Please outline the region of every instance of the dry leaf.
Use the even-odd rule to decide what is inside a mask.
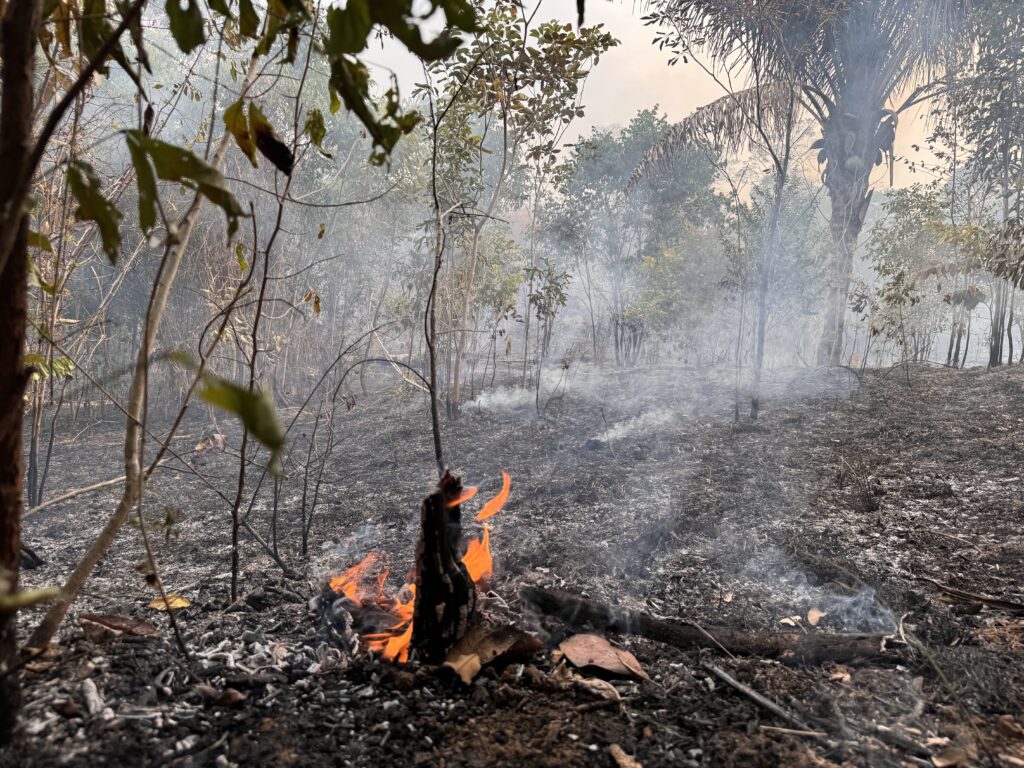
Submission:
[[[1006,766],[1013,766],[1016,768],[1024,767],[1024,760],[1005,753],[1000,753],[999,757]]]
[[[963,748],[957,747],[948,747],[938,754],[932,757],[933,765],[937,768],[953,768],[967,764],[969,759],[967,752]]]
[[[167,594],[165,603],[163,597],[157,596],[147,607],[163,612],[170,610],[177,610],[188,607],[191,603],[185,598],[176,594]]]
[[[578,668],[595,667],[611,674],[649,679],[636,658],[626,650],[614,647],[604,638],[591,634],[579,634],[571,637],[561,643],[559,647],[569,661]]]
[[[617,744],[613,744],[609,746],[609,751],[618,768],[643,768],[642,764],[630,756]]]
[[[539,650],[541,645],[537,638],[508,624],[497,628],[479,625],[468,631],[451,650],[443,666],[450,668],[467,684],[473,680],[483,666],[501,657],[525,656]]]
[[[849,669],[838,664],[829,677],[830,681],[843,682],[849,682],[851,678],[851,673]]]
[[[807,622],[812,626],[817,626],[821,619],[828,615],[828,611],[822,611],[815,608],[810,608],[807,613]]]
[[[731,603],[734,598],[733,592],[727,592],[722,596],[722,601],[726,603]],[[612,746],[617,746],[616,744]]]
[[[797,615],[781,618],[778,623],[789,626],[797,627],[801,621],[801,617]]]
[[[79,622],[87,639],[92,642],[98,642],[126,635],[141,637],[159,637],[159,632],[155,626],[148,622],[124,616],[109,614],[86,613],[79,616]]]
[[[1024,738],[1024,728],[1020,723],[1016,722],[1013,716],[1008,714],[1000,715],[996,720],[996,728],[998,732],[1006,738],[1017,739]]]
[[[573,681],[573,685],[578,689],[597,698],[616,702],[621,701],[621,696],[616,688],[612,684],[607,681],[596,678],[577,678]]]

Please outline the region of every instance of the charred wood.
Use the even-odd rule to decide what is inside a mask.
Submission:
[[[816,664],[829,661],[842,663],[867,662],[895,663],[905,660],[905,649],[892,647],[892,639],[884,635],[852,634],[746,632],[718,626],[699,626],[695,624],[656,618],[645,613],[613,607],[562,591],[528,586],[520,592],[524,600],[541,613],[557,617],[573,626],[590,625],[597,629],[626,634],[633,634],[680,648],[701,648],[724,649],[730,653],[776,659],[787,664]]]

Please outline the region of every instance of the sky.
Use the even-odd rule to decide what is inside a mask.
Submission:
[[[725,95],[721,86],[695,61],[668,66],[670,54],[651,44],[656,31],[642,22],[642,3],[629,0],[589,0],[586,5],[586,25],[601,24],[621,43],[604,55],[587,80],[584,94],[585,116],[573,122],[563,141],[572,142],[595,127],[623,126],[640,110],[658,106],[671,122],[681,120],[697,108]],[[913,149],[913,145],[922,145],[928,132],[926,124],[927,107],[917,107],[902,115],[895,146],[897,161],[894,171],[894,186],[899,187],[925,180],[921,173],[910,173],[898,158],[929,159],[926,155]],[[376,69],[375,78],[384,83],[394,71],[403,93],[410,93],[415,82],[422,82],[422,69],[417,60],[392,41],[367,50],[366,60]],[[576,0],[539,0],[542,4],[534,23],[551,19],[576,23]],[[884,166],[875,170],[877,184],[888,186],[888,169]],[[528,8],[537,7],[534,2],[526,2]]]

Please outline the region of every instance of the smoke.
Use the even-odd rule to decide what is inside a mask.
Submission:
[[[793,566],[788,557],[775,547],[768,547],[749,561],[740,573],[740,577],[749,579],[767,587],[783,599],[794,615],[806,616],[811,609],[824,613],[822,619],[823,625],[831,629],[845,632],[890,633],[897,629],[897,622],[891,611],[880,602],[874,589],[864,584],[853,594],[845,595],[814,584],[805,572]]]
[[[659,407],[611,426],[594,439],[603,442],[610,442],[633,436],[639,433],[655,430],[664,427],[670,422],[674,421],[678,414],[672,410]]]

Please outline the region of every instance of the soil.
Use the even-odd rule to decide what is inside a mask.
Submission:
[[[484,609],[538,635],[546,647],[530,659],[487,666],[469,686],[433,666],[384,664],[363,651],[349,657],[326,637],[317,598],[326,579],[376,550],[396,589],[413,560],[419,505],[436,474],[424,401],[409,390],[382,387],[337,413],[337,442],[324,476],[308,559],[299,557],[299,519],[309,423],[299,419],[278,500],[277,539],[285,574],[249,536],[243,542],[242,600],[229,602],[230,503],[237,473],[238,434],[223,424],[228,451],[191,452],[209,428],[197,420],[175,444],[187,461],[160,467],[148,488],[145,509],[166,589],[191,603],[175,613],[191,656],[185,659],[136,566],[143,558],[138,526],[126,528],[73,607],[55,649],[28,661],[22,669],[25,699],[19,743],[0,755],[0,765],[567,766],[641,766],[1024,765],[1024,615],[942,589],[1024,603],[1024,372],[901,367],[858,375],[846,370],[775,373],[767,385],[758,422],[736,421],[731,371],[668,368],[609,373],[570,370],[540,398],[509,387],[484,393],[445,425],[446,460],[486,500],[500,488],[500,469],[512,474],[510,503],[492,522],[491,543],[497,562]],[[651,679],[611,678],[614,691],[585,683],[598,672],[569,669],[556,648],[577,629],[529,612],[517,595],[524,583],[554,587],[657,616],[757,632],[878,632],[904,645],[910,663],[801,667],[707,650],[673,648],[626,634],[608,638],[635,655]],[[24,574],[25,587],[60,583],[110,514],[120,489],[113,487],[47,508],[25,519],[25,539],[47,564]],[[119,475],[120,425],[111,422],[55,443],[51,495]],[[128,616],[155,624],[159,636],[84,637],[79,615],[88,611]],[[809,726],[799,730],[711,672],[712,664]],[[265,488],[251,518],[255,531],[272,541],[271,499]],[[34,608],[20,616],[25,636],[42,612]]]

